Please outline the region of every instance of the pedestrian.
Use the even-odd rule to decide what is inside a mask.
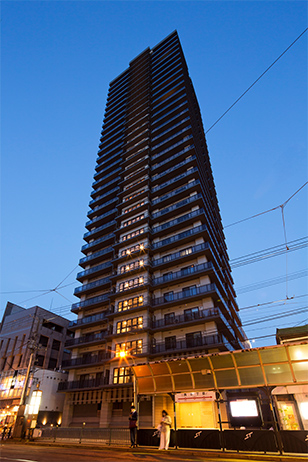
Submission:
[[[129,424],[130,434],[131,444],[131,448],[136,447],[137,447],[137,421],[138,417],[136,409],[134,405],[131,406],[131,411],[129,417]]]
[[[161,428],[160,429],[160,443],[159,450],[168,450],[169,446],[170,438],[170,431],[172,423],[171,418],[168,414],[166,410],[162,410],[162,418],[160,424]]]
[[[7,439],[11,438],[12,428],[12,426],[10,426],[7,434]]]
[[[7,429],[7,425],[6,425],[3,427],[1,439],[4,440],[4,439],[6,435]]]

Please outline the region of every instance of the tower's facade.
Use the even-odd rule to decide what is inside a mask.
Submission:
[[[177,33],[174,32],[154,48],[146,50],[133,60],[128,68],[110,84],[100,146],[96,165],[85,239],[86,243],[81,250],[86,256],[79,261],[83,270],[76,278],[83,284],[74,291],[81,301],[73,305],[72,311],[78,315],[78,320],[71,323],[70,328],[75,330],[75,338],[68,342],[67,347],[72,349],[72,359],[62,366],[69,371],[69,381],[61,389],[67,393],[64,425],[77,425],[82,422],[102,426],[126,424],[129,404],[132,400],[130,363],[243,348],[246,339],[241,327],[215,189],[200,112]],[[150,402],[143,402],[139,417],[150,424],[153,407]],[[120,351],[129,352],[129,358],[120,358]]]

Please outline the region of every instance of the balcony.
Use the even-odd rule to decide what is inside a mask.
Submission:
[[[174,171],[180,168],[185,166],[193,161],[196,161],[196,155],[192,155],[188,157],[188,158],[181,162],[168,169],[163,171],[160,173],[153,176],[152,179],[153,182]],[[194,145],[189,145],[191,146],[188,146],[178,153],[177,154],[174,158],[183,154],[189,151],[194,150]]]
[[[108,254],[111,258],[113,254],[113,247],[108,247],[104,249],[100,251],[95,252],[92,254],[88,256],[83,258],[79,261],[79,265],[82,267],[86,266],[89,262],[93,262],[92,263],[97,259],[103,259],[100,257],[105,256],[105,260],[106,259]]]
[[[92,290],[98,288],[96,289],[108,288],[110,285],[110,277],[107,277],[84,285],[75,289],[74,294],[75,296],[79,296]]]
[[[168,273],[167,275],[153,279],[152,283],[154,287],[155,286],[169,286],[169,282],[179,281],[183,281],[188,279],[192,279],[192,277],[202,274],[206,273],[210,270],[213,270],[213,265],[211,262],[207,262],[201,264],[186,268],[176,272],[172,273]]]
[[[111,175],[119,169],[112,169],[121,162],[121,158],[118,158],[117,160],[110,164],[106,166],[99,171],[94,175],[94,180],[95,178],[96,182],[102,180],[100,179],[106,178]],[[105,175],[100,178],[100,176],[108,171],[109,169],[114,170]],[[93,184],[92,187],[94,184],[93,182]]]
[[[195,202],[196,203],[198,201],[199,205],[203,205],[202,194],[200,193],[196,193],[188,198],[178,202],[157,212],[152,214],[152,219],[156,219],[160,217],[161,216],[184,207],[191,204]]]
[[[90,231],[84,234],[83,238],[85,239],[83,240],[87,240],[87,238],[91,238],[96,234],[101,232],[101,231],[111,227],[115,227],[116,223],[114,219],[109,222]]]
[[[108,303],[109,301],[110,294],[108,293],[109,294],[104,294],[99,296],[90,298],[86,300],[78,302],[72,305],[71,311],[75,311],[84,308],[93,307],[97,305],[102,305]]]
[[[117,197],[117,194],[120,188],[118,187],[116,187],[109,190],[104,194],[98,196],[94,199],[89,202],[89,206],[91,207],[95,202],[96,204],[99,200],[103,200],[107,197],[112,194]],[[98,205],[97,206],[93,208],[92,212],[101,207],[101,205]],[[102,205],[103,206],[104,206],[104,202]]]
[[[195,219],[204,215],[204,210],[205,209],[201,208],[199,209],[181,216],[173,220],[167,222],[163,224],[152,228],[152,234],[155,236],[160,235],[166,233],[166,230],[168,230],[167,232],[173,228],[183,223],[183,226],[186,226]],[[187,222],[189,223],[184,223]]]
[[[164,343],[159,343],[150,347],[150,355],[171,354],[179,352],[185,352],[185,350],[206,350],[210,348],[218,348],[221,350],[229,350],[229,343],[223,335],[217,334],[215,335],[205,336],[195,339],[188,341],[187,339],[183,340],[176,340],[172,345],[167,345]]]
[[[102,245],[100,244],[104,242],[106,243],[109,241],[113,242],[115,237],[115,234],[113,233],[109,233],[111,234],[106,235],[101,238],[95,240],[89,243],[82,246],[81,251],[85,253],[88,249],[92,249],[92,250],[96,247]]]
[[[91,195],[94,199],[98,192],[108,188],[110,185],[114,185],[112,186],[116,185],[114,184],[120,181],[120,176],[117,176],[110,181],[99,187],[95,190],[92,191]]]
[[[114,208],[105,213],[101,214],[95,218],[92,219],[87,222],[86,221],[85,227],[90,230],[91,226],[99,224],[107,223],[116,217],[117,210],[118,209]]]
[[[114,197],[110,200],[109,201],[105,202],[101,205],[96,207],[88,212],[87,216],[92,220],[92,217],[96,215],[100,210],[104,210],[108,211],[108,208],[110,208],[114,207],[118,200],[117,196],[115,197]],[[118,190],[120,188],[114,188],[114,190]],[[110,207],[107,206],[112,206]]]
[[[152,166],[152,171],[159,169],[161,172],[164,168],[164,165],[173,161],[178,160],[180,156],[184,155],[190,150],[194,148],[193,144],[183,148],[182,150],[178,151],[173,155],[168,157],[164,160]],[[167,153],[191,139],[192,139],[192,135],[185,136],[182,140],[171,146],[163,151],[160,152],[160,156]],[[155,179],[157,174],[153,176],[153,179]],[[169,168],[168,171],[172,171]]]
[[[107,335],[107,331],[103,332],[87,335],[72,339],[68,339],[65,344],[65,348],[73,348],[77,346],[84,345],[100,343],[106,339]]]
[[[107,271],[104,270],[111,268],[112,266],[111,262],[106,262],[88,269],[78,273],[76,278],[78,281],[82,281],[82,279],[90,275],[97,273],[97,275],[98,275]]]
[[[187,324],[194,324],[202,322],[207,321],[221,317],[220,311],[216,308],[212,308],[208,309],[202,310],[198,312],[190,314],[182,314],[169,319],[167,318],[156,320],[152,322],[151,326],[152,330],[157,330],[165,328],[170,329],[170,327],[175,328],[180,327]]]
[[[105,377],[103,378],[96,379],[82,380],[74,381],[60,382],[58,386],[58,392],[65,391],[76,390],[95,389],[99,389],[109,384],[109,377]]]
[[[159,198],[155,199],[152,201],[152,205],[154,206],[162,202],[173,202],[172,197],[173,199],[175,195],[178,198],[183,195],[180,193],[185,193],[193,188],[197,187],[201,184],[199,180],[194,180],[183,186],[182,186],[171,192],[159,197]],[[153,214],[153,218],[154,216],[156,214]]]
[[[169,246],[173,243],[177,243],[178,241],[182,241],[181,243],[188,241],[192,238],[191,237],[195,236],[199,234],[204,234],[207,230],[207,226],[205,225],[201,225],[180,233],[162,240],[152,245],[152,249],[155,250],[165,246]]]
[[[107,311],[95,315],[84,317],[80,319],[72,321],[70,321],[68,327],[71,329],[87,326],[87,327],[91,325],[98,324],[105,320],[107,320]]]
[[[222,301],[219,291],[214,283],[210,283],[199,287],[195,287],[184,291],[172,293],[167,294],[161,297],[153,297],[152,304],[154,307],[159,306],[166,305],[170,306],[175,305],[179,302],[186,300],[192,301],[198,299],[209,296],[213,298],[216,301]]]
[[[180,260],[186,260],[189,258],[195,258],[199,255],[206,255],[209,259],[212,255],[211,248],[209,243],[205,242],[191,247],[186,251],[182,251],[176,252],[174,254],[170,254],[156,260],[152,260],[152,268],[159,267],[169,267],[172,261],[178,262]]]
[[[103,363],[111,359],[111,352],[109,351],[103,351],[95,355],[87,355],[63,361],[62,363],[62,367],[63,369],[67,369],[81,367],[91,365],[98,365]]]
[[[111,177],[122,170],[122,169],[120,166],[112,171],[112,173],[108,173],[108,174],[101,177],[101,178],[94,182],[92,184],[93,189],[99,190],[95,187],[100,184],[107,179]]]
[[[158,191],[160,191],[166,188],[170,189],[169,188],[169,187],[172,183],[174,187],[175,186],[174,183],[183,183],[183,179],[188,177],[197,172],[199,168],[195,167],[191,169],[190,169],[184,173],[181,174],[164,183],[163,183],[152,188],[152,192],[154,193]]]

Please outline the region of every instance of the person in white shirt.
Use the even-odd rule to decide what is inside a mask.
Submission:
[[[170,417],[167,412],[167,411],[163,410],[162,413],[162,418],[160,424],[160,432],[161,430],[160,437],[160,443],[159,450],[164,450],[162,449],[168,450],[169,446],[170,438],[170,431],[172,422]]]

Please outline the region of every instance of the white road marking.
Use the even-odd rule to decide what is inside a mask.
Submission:
[[[39,462],[37,461],[25,459],[20,459],[12,458],[14,459],[10,458],[4,457],[2,455],[1,460],[9,460],[19,462]]]

